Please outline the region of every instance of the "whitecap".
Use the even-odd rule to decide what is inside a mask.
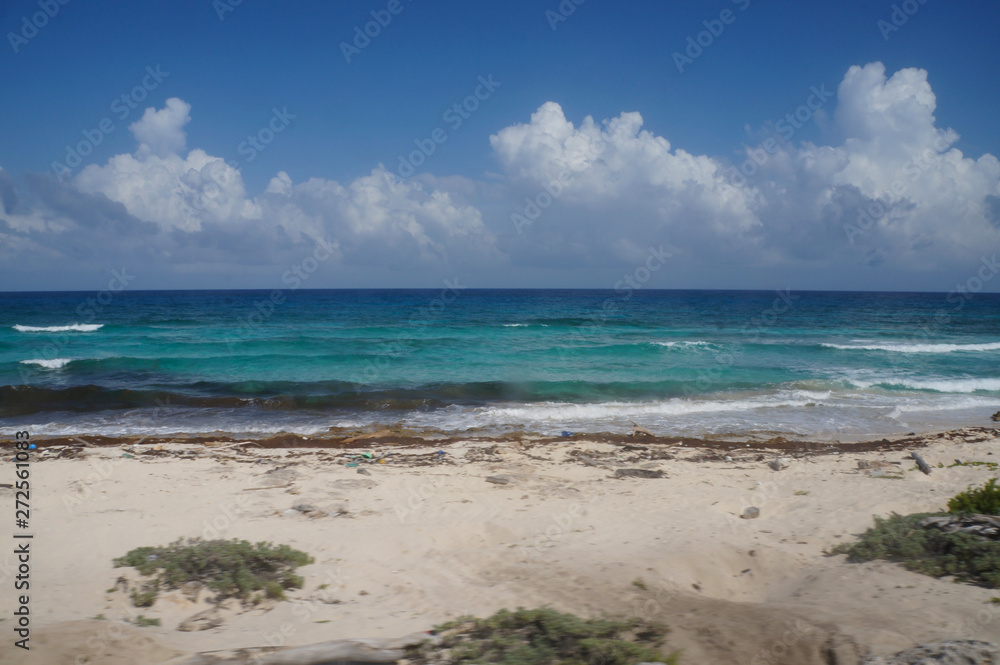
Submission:
[[[21,364],[32,365],[37,365],[47,369],[60,369],[72,361],[72,359],[64,358],[57,358],[55,359],[32,359],[19,361]]]
[[[927,343],[865,344],[857,344],[851,345],[828,343],[824,343],[820,346],[842,350],[873,350],[904,353],[943,353],[989,351],[1000,350],[1000,342],[992,343],[975,343],[965,344],[943,343]]]
[[[63,326],[55,326],[41,327],[20,325],[18,324],[12,327],[19,332],[92,332],[101,329],[104,324],[81,324],[80,323]]]

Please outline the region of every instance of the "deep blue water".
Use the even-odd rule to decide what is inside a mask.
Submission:
[[[42,293],[0,294],[0,428],[31,427],[34,433],[158,434],[220,430],[248,434],[287,431],[315,434],[330,428],[401,422],[411,427],[494,432],[517,428],[542,432],[624,430],[632,419],[658,432],[706,435],[778,432],[803,436],[850,437],[988,422],[988,415],[1000,408],[1000,294],[978,294],[970,299],[946,294],[682,291],[446,290],[412,290]]]

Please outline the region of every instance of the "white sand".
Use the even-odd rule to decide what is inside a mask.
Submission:
[[[1000,607],[987,604],[996,591],[915,574],[889,563],[850,564],[823,551],[870,527],[873,515],[941,510],[951,495],[997,474],[984,467],[937,468],[927,477],[905,460],[903,480],[876,479],[857,469],[857,459],[902,461],[903,451],[802,457],[778,473],[759,461],[738,463],[671,460],[644,463],[667,472],[664,479],[613,479],[612,470],[566,461],[571,449],[622,450],[609,444],[564,443],[526,448],[504,443],[491,461],[467,462],[463,455],[487,443],[449,445],[445,463],[430,466],[370,465],[370,477],[337,463],[318,461],[316,450],[269,451],[251,456],[195,445],[199,459],[123,457],[119,448],[88,448],[86,458],[33,463],[32,651],[12,648],[13,591],[2,564],[14,562],[6,547],[1,555],[0,663],[159,663],[176,654],[273,643],[304,644],[345,637],[398,636],[424,629],[464,613],[486,616],[501,608],[546,606],[583,615],[611,612],[662,620],[672,627],[669,646],[684,649],[683,663],[821,663],[824,651],[837,651],[842,663],[857,662],[858,654],[894,652],[920,642],[956,637],[1000,641]],[[223,626],[202,632],[177,632],[179,622],[210,605],[192,602],[178,592],[163,594],[153,608],[133,609],[122,592],[107,592],[128,569],[113,569],[111,560],[134,548],[197,535],[285,543],[311,554],[317,562],[301,569],[307,584],[267,611],[226,612]],[[961,460],[1000,461],[1000,439],[969,441],[956,437],[937,440],[920,452],[931,465]],[[289,488],[247,490],[272,483],[264,473],[286,464],[297,475]],[[162,627],[137,628],[119,621],[139,614],[162,619]],[[331,513],[315,519],[289,509],[300,501]],[[760,519],[743,520],[737,517],[749,504],[761,508]],[[507,486],[485,482],[489,475],[509,476]],[[680,457],[698,452],[677,448]]]

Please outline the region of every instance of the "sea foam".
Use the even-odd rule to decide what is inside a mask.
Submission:
[[[74,324],[63,326],[52,326],[44,327],[28,326],[16,324],[12,328],[20,332],[93,332],[102,328],[104,324]]]
[[[859,344],[851,345],[827,343],[822,344],[823,347],[845,350],[873,350],[904,353],[940,353],[963,352],[976,352],[1000,350],[1000,342],[990,343],[956,344],[950,343],[921,344],[917,343],[879,344]]]
[[[32,359],[19,361],[21,364],[32,365],[37,365],[49,369],[60,369],[72,361],[72,359],[64,358],[57,358],[55,359]]]

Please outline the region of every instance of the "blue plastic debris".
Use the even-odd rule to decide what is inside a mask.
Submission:
[[[573,434],[573,432],[565,430],[563,432],[562,430],[561,436],[565,437],[572,436]]]

